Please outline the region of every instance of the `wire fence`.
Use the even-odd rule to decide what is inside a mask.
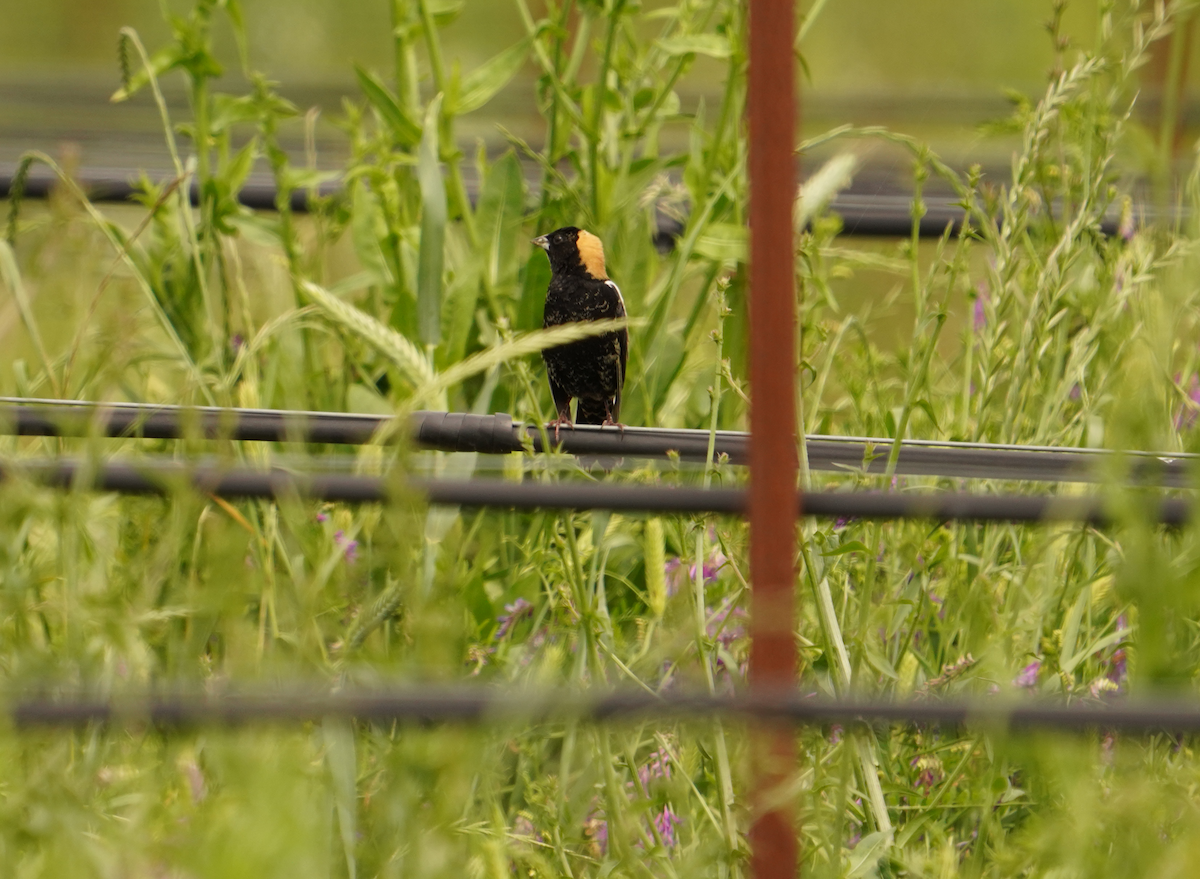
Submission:
[[[909,237],[912,233],[912,199],[907,195],[843,193],[833,199],[828,209],[843,219],[842,235],[858,237]],[[81,169],[75,180],[93,202],[132,203],[141,190],[135,182],[141,173],[134,169]],[[919,236],[936,239],[944,234],[948,226],[956,235],[962,226],[964,212],[953,197],[926,194],[923,198],[925,212],[918,222]],[[272,181],[251,179],[235,194],[239,203],[253,210],[278,211],[277,192]],[[303,213],[313,210],[318,200],[337,196],[342,190],[341,182],[335,180],[310,189],[293,190],[288,194],[291,211]],[[19,195],[24,198],[39,199],[48,197],[58,184],[54,175],[34,173],[22,181]],[[677,219],[659,214],[656,239],[663,247],[671,247],[683,228]],[[1101,221],[1100,233],[1110,236],[1118,233],[1120,215],[1115,209]],[[16,182],[14,172],[0,172],[0,199],[11,198]],[[1134,208],[1135,216],[1155,216],[1157,211],[1145,205]],[[194,182],[189,190],[192,203],[199,205],[199,190]]]
[[[407,478],[401,474],[379,475],[275,469],[263,471],[221,463],[190,463],[151,457],[120,462],[103,462],[50,458],[28,459],[0,466],[0,476],[10,479],[28,479],[48,486],[133,494],[167,495],[183,487],[221,498],[279,500],[297,498],[350,503],[382,503],[406,496],[419,497],[435,505],[518,509],[593,510],[652,513],[742,515],[747,509],[747,491],[739,488],[707,488],[603,482],[516,482],[494,479],[450,480]],[[1038,523],[1043,522],[1080,522],[1104,526],[1122,521],[1129,513],[1117,500],[1097,496],[999,495],[952,492],[901,492],[891,493],[811,491],[796,495],[796,515],[840,519],[923,519],[941,521]],[[1145,498],[1135,513],[1141,518],[1172,526],[1186,525],[1192,518],[1194,503],[1183,498]]]
[[[341,413],[21,399],[0,397],[0,434],[71,437],[97,436],[160,439],[206,438],[258,442],[292,442],[359,446],[382,437],[395,422],[388,416]],[[1192,471],[1200,464],[1200,454],[1134,451],[1116,453],[1094,449],[942,441],[902,440],[893,473],[897,475],[1041,482],[1105,482],[1118,473],[1135,482],[1181,488],[1193,485]],[[515,423],[507,414],[481,415],[423,411],[410,414],[405,436],[422,449],[497,454],[529,451],[538,455],[552,449],[571,455],[680,460],[699,463],[707,460],[710,431],[629,427],[618,429],[584,425],[561,429],[556,440],[536,426]],[[814,471],[883,475],[894,439],[811,435],[805,441],[807,464]],[[714,457],[736,466],[748,462],[749,433],[717,430],[714,439]]]
[[[1174,699],[1075,702],[1017,701],[1007,698],[941,700],[929,697],[902,701],[884,700],[834,699],[796,689],[719,694],[678,691],[655,693],[638,690],[604,692],[424,685],[384,689],[324,691],[298,687],[270,692],[214,692],[195,690],[99,697],[80,694],[17,697],[8,701],[6,713],[17,726],[75,727],[97,723],[182,727],[318,721],[333,717],[373,723],[523,723],[565,721],[614,722],[652,718],[709,720],[717,715],[789,725],[880,724],[971,726],[996,734],[1011,730],[1113,731],[1200,733],[1200,707],[1193,701]]]

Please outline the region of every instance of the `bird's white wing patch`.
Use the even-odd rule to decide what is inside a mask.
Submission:
[[[626,311],[622,295],[617,285],[611,280],[606,280],[605,282],[612,290],[616,292],[621,305],[622,311]]]

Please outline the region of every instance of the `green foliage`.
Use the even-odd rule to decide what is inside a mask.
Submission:
[[[465,4],[390,0],[393,71],[354,68],[362,97],[342,108],[349,153],[337,194],[322,194],[316,162],[298,165],[280,145],[287,126],[310,125],[240,50],[246,94],[217,93],[216,25],[246,43],[238,5],[204,1],[170,19],[171,41],[152,53],[124,31],[120,100],[146,89],[155,97],[175,172],[167,182],[142,181],[139,210],[101,212],[47,156],[29,156],[59,174],[60,190],[45,209],[13,197],[0,274],[19,320],[10,385],[26,395],[402,412],[422,405],[544,421],[552,402],[534,355],[543,345],[603,328],[537,331],[549,267],[526,239],[570,222],[598,233],[631,314],[632,341],[624,417],[633,425],[742,427],[745,409],[744,3],[690,0],[648,11],[626,0],[513,4],[526,36],[469,72],[442,57],[441,31]],[[741,687],[745,667],[746,535],[741,522],[428,509],[405,495],[382,507],[224,502],[183,490],[156,499],[53,492],[10,479],[0,509],[0,669],[7,687],[109,693],[164,686],[305,680],[316,686],[471,679],[507,686]],[[1136,72],[1178,11],[1103,3],[1099,47],[1069,58],[1058,3],[1052,37],[1063,66],[1039,99],[1018,101],[1003,128],[1021,139],[1007,182],[956,173],[920,143],[885,130],[839,129],[801,148],[869,138],[908,148],[914,160],[914,237],[896,245],[847,243],[826,204],[854,171],[847,153],[815,172],[797,205],[796,274],[801,297],[802,425],[806,431],[879,436],[888,474],[805,475],[814,487],[890,488],[901,436],[1197,451],[1200,390],[1194,222],[1136,226],[1125,197]],[[19,875],[575,875],[726,876],[745,872],[746,736],[721,722],[414,729],[330,722],[300,728],[182,733],[96,727],[73,733],[1,729],[0,860]],[[904,697],[1033,693],[1096,702],[1120,691],[1192,690],[1199,667],[1200,554],[1195,527],[1167,532],[1144,525],[1148,490],[1120,487],[1121,462],[1107,490],[1119,527],[806,523],[801,556],[803,687],[824,692]],[[805,875],[1138,875],[1187,871],[1197,824],[1193,743],[1159,736],[1009,737],[992,730],[864,729],[799,731],[802,762],[787,793],[799,808]],[[546,123],[540,149],[507,132],[508,150],[464,157],[456,128],[527,64],[538,73],[534,100]],[[571,459],[510,455],[504,477],[735,485],[743,475],[719,460],[702,470],[628,462],[609,476],[581,475]],[[121,453],[215,454],[230,462],[293,466],[302,448],[194,441],[121,443]],[[418,466],[463,479],[480,466],[474,456],[417,457],[383,443],[360,449],[354,467],[403,474]],[[931,177],[957,193],[969,223],[928,245],[915,235]],[[260,163],[274,175],[278,212],[253,214],[236,197]],[[117,447],[103,441],[8,442],[5,455],[65,451],[101,459]],[[697,64],[721,66],[725,91],[691,103],[683,86]],[[184,124],[170,118],[159,80],[182,77],[192,112]],[[681,222],[672,250],[655,247],[659,215]],[[957,489],[958,481],[911,477],[895,489]],[[1104,237],[1100,222],[1124,210],[1121,235]],[[1196,217],[1200,171],[1182,196]]]

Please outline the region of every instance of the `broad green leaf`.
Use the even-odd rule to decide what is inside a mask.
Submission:
[[[259,144],[257,138],[252,138],[243,148],[236,152],[226,167],[222,171],[222,175],[233,192],[239,191],[245,183],[259,154]]]
[[[860,541],[848,541],[831,550],[821,552],[824,557],[832,557],[854,552],[870,553],[868,547]]]
[[[357,807],[357,764],[354,732],[347,720],[335,718],[326,718],[322,725],[326,749],[325,755],[331,778],[340,833],[349,879],[356,879],[356,865],[355,852],[357,833],[356,827]]]
[[[419,337],[424,344],[436,347],[441,341],[440,319],[442,299],[445,232],[448,215],[445,187],[439,160],[439,134],[438,129],[441,100],[440,95],[428,105],[424,123],[424,130],[419,148],[418,179],[422,204],[421,232],[417,276],[417,312]]]
[[[694,249],[697,255],[720,262],[744,262],[747,257],[747,247],[748,235],[746,227],[727,223],[710,223],[698,237]]]
[[[465,353],[471,330],[475,323],[476,305],[480,288],[480,259],[473,259],[460,267],[447,287],[446,304],[443,313],[446,323],[444,349],[438,359],[440,364],[451,364],[460,361]]]
[[[225,94],[218,94],[213,97],[213,111],[210,126],[212,134],[218,134],[239,123],[247,123],[256,121],[259,115],[258,99],[253,95],[236,96]]]
[[[1088,657],[1097,653],[1111,646],[1122,643],[1129,638],[1132,628],[1120,628],[1091,642],[1060,664],[1061,670],[1068,674],[1072,673],[1078,665]]]
[[[545,298],[551,275],[548,258],[540,249],[535,248],[526,264],[517,314],[515,327],[519,330],[533,330],[541,324]]]
[[[891,832],[877,831],[862,838],[850,854],[848,870],[844,875],[849,879],[857,879],[871,875],[878,875],[875,870],[877,863],[887,852],[890,842]]]
[[[462,11],[465,5],[465,0],[423,0],[438,27],[444,27],[452,23]]]
[[[898,680],[899,676],[895,669],[874,638],[866,637],[862,641],[865,657],[870,665],[892,681]]]
[[[420,141],[423,132],[393,94],[376,75],[356,64],[355,69],[358,82],[368,100],[391,130],[395,138],[401,145],[411,147]]]
[[[351,190],[350,227],[351,237],[359,262],[374,278],[373,283],[391,285],[394,280],[381,250],[380,241],[384,234],[384,225],[378,198],[366,184],[359,180],[354,183]]]
[[[298,167],[289,165],[280,175],[282,188],[293,190],[300,190],[319,186],[324,183],[338,179],[338,172],[324,171],[310,168]]]
[[[525,39],[504,50],[474,70],[462,79],[456,97],[452,100],[447,101],[447,114],[458,115],[468,113],[481,107],[489,101],[507,84],[523,65],[529,50],[530,38]]]
[[[665,38],[658,41],[658,46],[669,55],[676,56],[691,54],[700,54],[719,59],[727,58],[731,53],[730,44],[726,37],[716,34],[693,34]]]
[[[482,243],[487,242],[485,275],[494,287],[514,283],[518,265],[519,241],[524,219],[525,181],[517,155],[511,150],[495,162],[486,173],[476,212],[476,226]]]

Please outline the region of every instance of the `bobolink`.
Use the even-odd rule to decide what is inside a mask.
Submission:
[[[575,420],[582,424],[618,425],[628,353],[628,331],[623,329],[544,350],[543,355],[557,416],[551,423],[557,435],[560,426],[571,426],[571,399],[578,398]],[[552,274],[545,305],[543,327],[548,328],[571,322],[622,318],[627,314],[618,286],[607,276],[602,242],[595,235],[575,227],[565,227],[533,240],[548,253]]]

